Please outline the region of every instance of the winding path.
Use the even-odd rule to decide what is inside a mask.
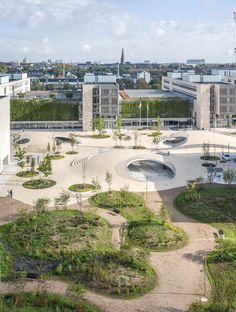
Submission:
[[[215,229],[209,225],[200,223],[188,218],[177,212],[173,206],[173,200],[177,195],[183,191],[183,187],[166,191],[148,193],[148,203],[152,211],[158,213],[162,201],[164,201],[169,209],[173,223],[183,229],[189,235],[189,241],[187,246],[176,251],[167,252],[151,253],[151,264],[158,274],[158,287],[149,293],[143,296],[133,300],[117,299],[105,296],[89,291],[86,292],[85,299],[101,308],[105,312],[179,312],[186,311],[187,306],[191,304],[193,301],[198,300],[204,295],[204,285],[206,280],[206,292],[209,296],[210,289],[208,281],[205,278],[204,269],[204,257],[206,253],[214,249],[215,245],[214,235]],[[112,237],[113,244],[118,248],[120,244],[120,227],[127,221],[121,216],[102,209],[98,209],[97,213],[111,224],[113,232]],[[59,281],[49,281],[48,289],[50,292],[62,294],[66,294],[67,284]],[[13,285],[6,283],[0,283],[0,292],[8,292],[12,289]],[[29,281],[26,286],[27,290],[35,289],[38,284],[34,281]]]

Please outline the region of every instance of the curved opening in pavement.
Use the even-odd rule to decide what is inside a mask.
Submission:
[[[175,136],[177,137],[169,138],[163,141],[163,144],[169,146],[176,146],[181,145],[187,142],[187,138],[183,136]]]
[[[23,138],[19,140],[16,142],[16,143],[20,145],[23,144],[29,143],[30,141],[30,139],[28,138]]]
[[[133,179],[140,181],[144,181],[147,179],[154,182],[159,180],[162,178],[166,178],[173,179],[175,176],[175,168],[173,164],[169,163],[164,163],[160,161],[155,160],[143,159],[137,159],[132,161],[127,164],[127,168],[130,175]]]
[[[62,142],[63,143],[70,143],[71,141],[70,137],[64,136],[54,136],[53,138],[54,140],[58,140]],[[81,142],[79,138],[76,138],[76,143],[78,144],[82,143]]]

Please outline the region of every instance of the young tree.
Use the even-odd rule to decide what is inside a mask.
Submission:
[[[136,130],[134,134],[134,146],[137,147],[138,145],[138,138],[139,134],[137,130]]]
[[[43,173],[46,178],[48,178],[49,175],[52,174],[52,164],[51,160],[49,156],[45,156],[38,168],[39,171]]]
[[[70,139],[70,143],[71,145],[72,151],[74,151],[74,147],[77,141],[76,139],[76,135],[74,133],[70,133],[69,135]]]
[[[209,156],[210,145],[211,144],[207,143],[204,142],[202,146],[203,155],[204,163],[205,163]]]
[[[13,145],[14,149],[17,149],[19,146],[18,142],[21,138],[21,135],[17,133],[16,132],[13,136]]]
[[[226,184],[230,187],[230,186],[234,180],[235,178],[235,171],[232,169],[226,169],[225,171],[224,169],[223,175],[223,179]]]
[[[18,146],[14,156],[15,160],[16,158],[17,164],[22,170],[22,172],[25,166],[26,152],[25,148],[22,148]]]
[[[96,132],[97,126],[97,118],[93,118],[90,122],[90,124],[94,135],[95,130]]]
[[[108,185],[108,188],[110,194],[111,192],[111,188],[113,177],[112,178],[112,173],[111,172],[107,170],[106,172],[105,179],[105,180]]]
[[[27,171],[29,171],[29,169],[31,161],[31,155],[27,154],[26,157]]]
[[[48,142],[47,147],[47,152],[50,153],[51,151],[51,146],[50,142]]]
[[[35,159],[33,156],[31,159],[30,167],[30,171],[33,172],[35,171]]]
[[[46,197],[44,198],[38,198],[34,203],[34,209],[36,210],[37,214],[41,214],[47,211],[49,205],[51,200],[49,200],[51,199]]]
[[[97,120],[97,125],[96,126],[100,136],[101,134],[102,136],[102,133],[105,127],[104,122],[102,117],[98,117]]]
[[[66,190],[62,190],[62,191],[59,195],[59,196],[54,199],[54,203],[56,208],[60,208],[60,207],[65,210],[67,209],[67,205],[70,198],[70,193]]]
[[[57,149],[55,141],[53,141],[52,150],[55,155]]]
[[[62,146],[62,142],[61,141],[57,139],[56,142],[57,153],[61,154],[60,153],[61,147]]]
[[[100,191],[102,187],[101,188],[101,184],[98,178],[99,177],[93,177],[91,181],[92,186],[94,187],[94,191],[95,193]]]

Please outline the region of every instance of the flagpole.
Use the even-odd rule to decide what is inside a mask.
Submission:
[[[139,128],[141,128],[141,112],[142,104],[140,101],[139,108]]]
[[[149,115],[148,117],[149,114],[149,104],[147,102],[147,130],[148,128]]]

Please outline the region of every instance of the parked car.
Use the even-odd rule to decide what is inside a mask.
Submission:
[[[230,161],[232,159],[230,154],[223,154],[222,156],[222,160],[223,159],[227,161]]]

